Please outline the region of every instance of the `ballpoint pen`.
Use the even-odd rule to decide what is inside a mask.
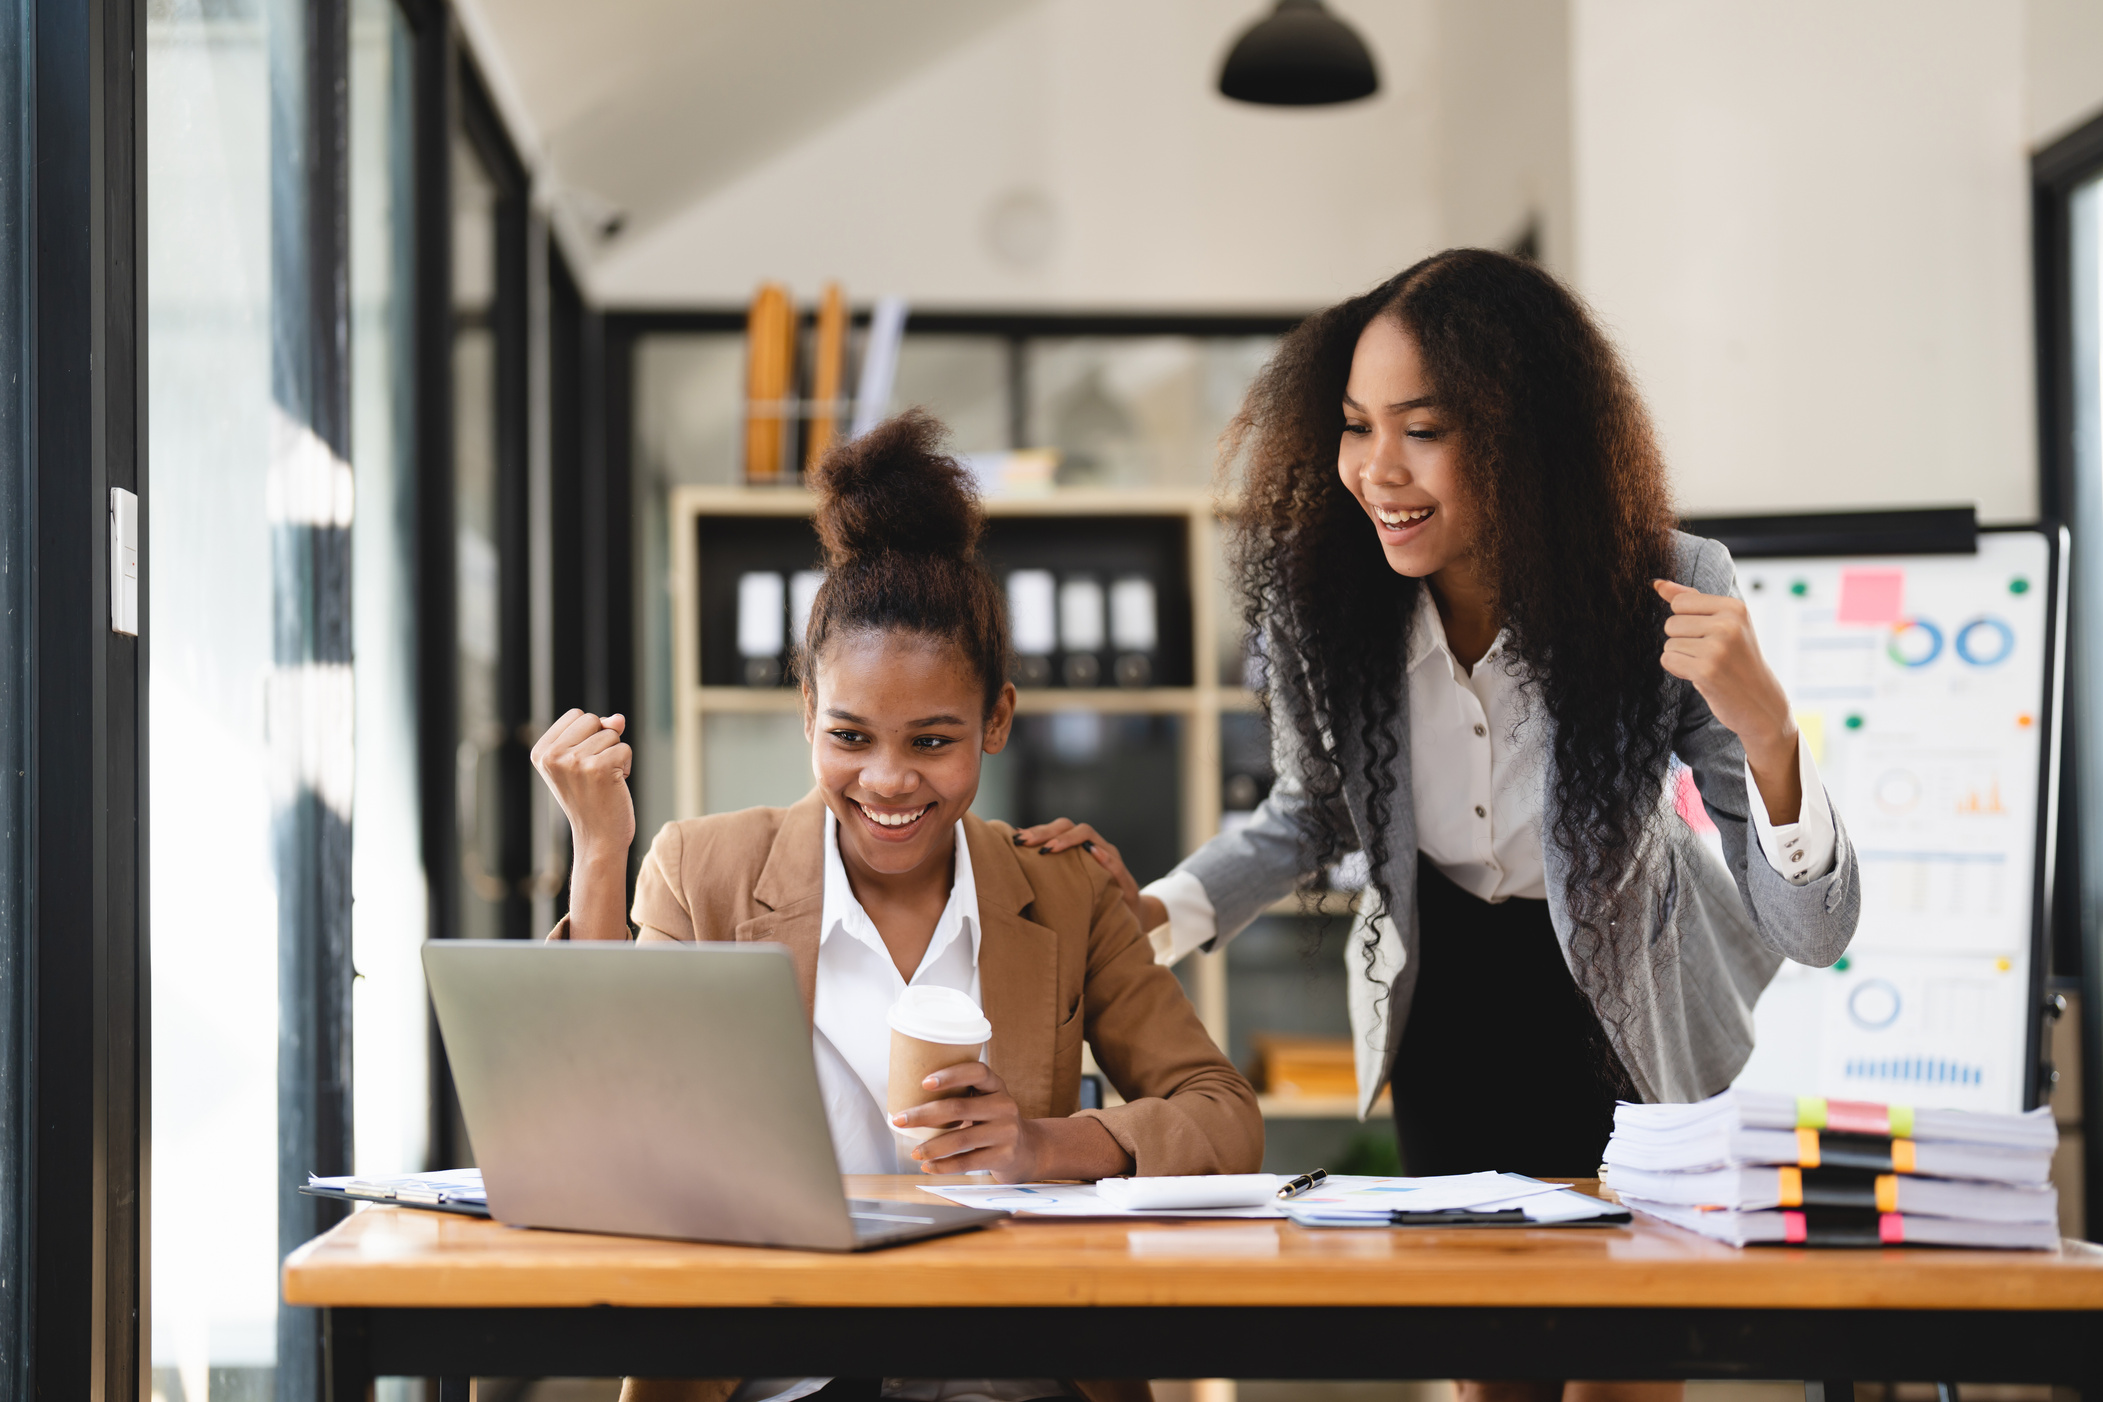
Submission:
[[[1281,1200],[1294,1198],[1321,1185],[1328,1177],[1326,1170],[1317,1168],[1309,1173],[1295,1177],[1277,1189],[1276,1197]]]

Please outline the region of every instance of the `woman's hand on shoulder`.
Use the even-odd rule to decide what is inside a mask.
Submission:
[[[634,806],[626,782],[632,767],[632,749],[623,739],[627,721],[619,714],[604,718],[573,708],[549,727],[531,751],[532,762],[555,795],[569,821],[578,859],[618,853],[623,863],[635,832]]]
[[[1079,847],[1102,865],[1122,891],[1126,903],[1133,911],[1143,932],[1167,922],[1168,915],[1165,907],[1157,898],[1142,896],[1137,882],[1124,863],[1118,850],[1088,824],[1076,824],[1062,816],[1044,824],[1017,830],[1014,840],[1018,846],[1048,854]]]
[[[1761,654],[1745,603],[1735,597],[1707,594],[1669,580],[1657,580],[1653,586],[1673,610],[1666,622],[1662,664],[1667,673],[1693,684],[1719,722],[1738,736],[1773,822],[1794,821],[1801,803],[1801,784],[1797,758],[1798,733],[1785,690]]]

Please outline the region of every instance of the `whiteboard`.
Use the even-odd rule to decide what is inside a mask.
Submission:
[[[2024,1110],[2036,995],[2045,767],[2056,706],[2053,554],[2044,534],[2015,530],[1980,534],[1977,554],[1739,560],[1738,580],[1764,654],[1785,686],[1828,793],[1858,852],[1863,913],[1848,955],[1830,970],[1785,963],[1756,1006],[1757,1046],[1735,1084],[1764,1090],[1992,1111]]]

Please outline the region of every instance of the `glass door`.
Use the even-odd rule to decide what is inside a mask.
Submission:
[[[452,934],[468,938],[522,938],[530,935],[532,892],[531,809],[531,622],[528,573],[526,429],[526,182],[473,74],[463,69],[459,121],[452,135],[452,490],[454,569],[454,783],[457,877]]]
[[[456,798],[460,869],[457,936],[495,939],[503,934],[508,890],[503,849],[504,811],[500,760],[507,741],[499,664],[502,638],[501,543],[497,441],[496,248],[498,188],[475,146],[463,133],[455,133],[452,152],[453,286],[452,368],[455,580]]]
[[[273,670],[273,526],[268,514],[274,437],[283,417],[272,396],[271,74],[269,26],[257,0],[152,5],[147,16],[148,210],[146,350],[151,471],[147,505],[153,578],[144,630],[154,643],[149,699],[153,1106],[151,1340],[155,1390],[170,1402],[270,1396],[276,1355],[278,1226],[273,1193],[224,1193],[224,1183],[271,1184],[277,1171],[279,892],[273,857],[273,798],[265,688]],[[216,1202],[211,1213],[172,1210],[183,1202]]]

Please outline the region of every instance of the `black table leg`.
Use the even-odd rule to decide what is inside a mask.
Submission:
[[[1807,1380],[1805,1386],[1806,1402],[1854,1402],[1855,1394],[1853,1381]]]
[[[467,1376],[449,1375],[438,1378],[438,1402],[471,1402],[472,1378]]]
[[[328,1396],[325,1402],[370,1402],[374,1376],[370,1366],[368,1321],[364,1311],[329,1308],[322,1311],[322,1344],[327,1376]]]

